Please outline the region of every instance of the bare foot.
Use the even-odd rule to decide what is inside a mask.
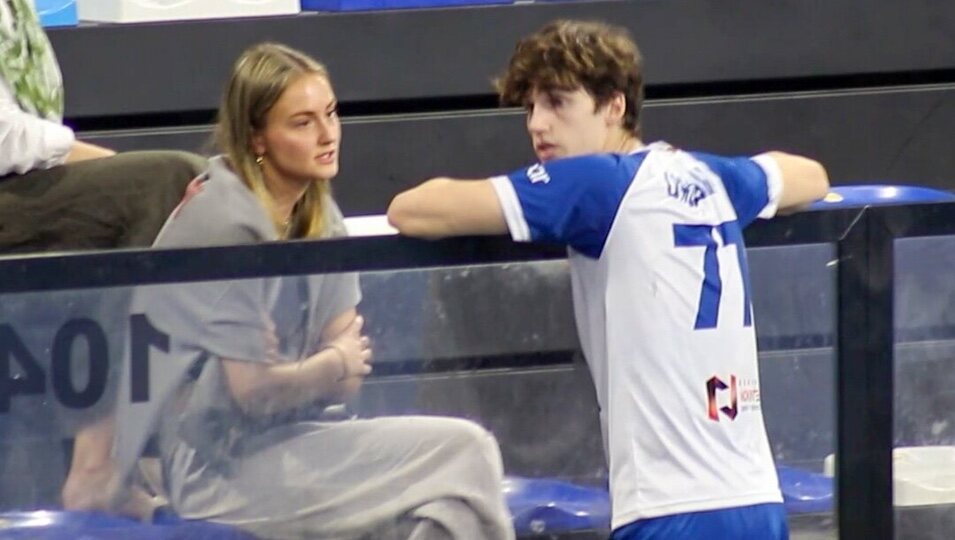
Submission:
[[[71,470],[62,490],[63,505],[66,510],[87,511],[98,511],[119,514],[142,521],[151,521],[155,510],[167,503],[163,498],[151,496],[143,488],[136,486],[120,489],[112,468],[108,466],[92,470]]]
[[[105,465],[100,467],[82,468],[72,468],[61,491],[64,508],[68,510],[91,511],[112,511],[113,503],[118,491],[112,466]]]

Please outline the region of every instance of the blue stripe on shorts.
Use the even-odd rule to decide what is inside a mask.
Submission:
[[[635,521],[613,531],[610,540],[746,540],[750,539],[769,540],[789,540],[789,535],[786,515],[783,505],[778,503],[770,503],[741,507],[671,515]]]

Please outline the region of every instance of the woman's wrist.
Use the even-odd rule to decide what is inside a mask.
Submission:
[[[337,364],[338,368],[338,375],[335,380],[339,382],[343,381],[349,377],[349,375],[346,354],[342,347],[336,344],[332,343],[325,346],[322,350],[326,350],[338,358]]]

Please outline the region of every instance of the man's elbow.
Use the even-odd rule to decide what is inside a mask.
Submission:
[[[414,214],[410,198],[412,198],[410,192],[404,192],[397,195],[388,206],[387,213],[387,217],[388,223],[402,234],[409,235],[409,233],[414,227]]]
[[[436,237],[429,227],[426,219],[421,216],[419,205],[416,200],[420,195],[414,192],[406,191],[396,196],[389,205],[387,212],[387,219],[389,224],[405,236],[431,238]]]
[[[828,174],[825,168],[820,162],[806,157],[778,152],[771,152],[770,156],[775,159],[783,176],[783,193],[780,203],[780,212],[788,213],[806,208],[812,203],[825,197],[829,189],[829,183]]]
[[[829,191],[830,185],[828,174],[824,166],[816,160],[808,160],[807,166],[809,170],[807,176],[810,180],[811,192],[810,196],[812,201],[816,201],[825,197]]]
[[[829,193],[829,174],[824,166],[817,161],[812,161],[813,177],[815,180],[816,197],[820,199],[826,196],[826,193]]]

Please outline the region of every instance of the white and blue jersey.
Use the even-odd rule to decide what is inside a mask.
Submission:
[[[614,529],[643,518],[782,501],[761,412],[756,347],[742,229],[757,217],[773,217],[781,190],[781,176],[775,161],[767,156],[728,158],[680,151],[660,142],[628,155],[592,155],[552,161],[492,179],[512,237],[517,241],[559,242],[568,245],[577,327],[596,388],[605,445],[609,457]]]

